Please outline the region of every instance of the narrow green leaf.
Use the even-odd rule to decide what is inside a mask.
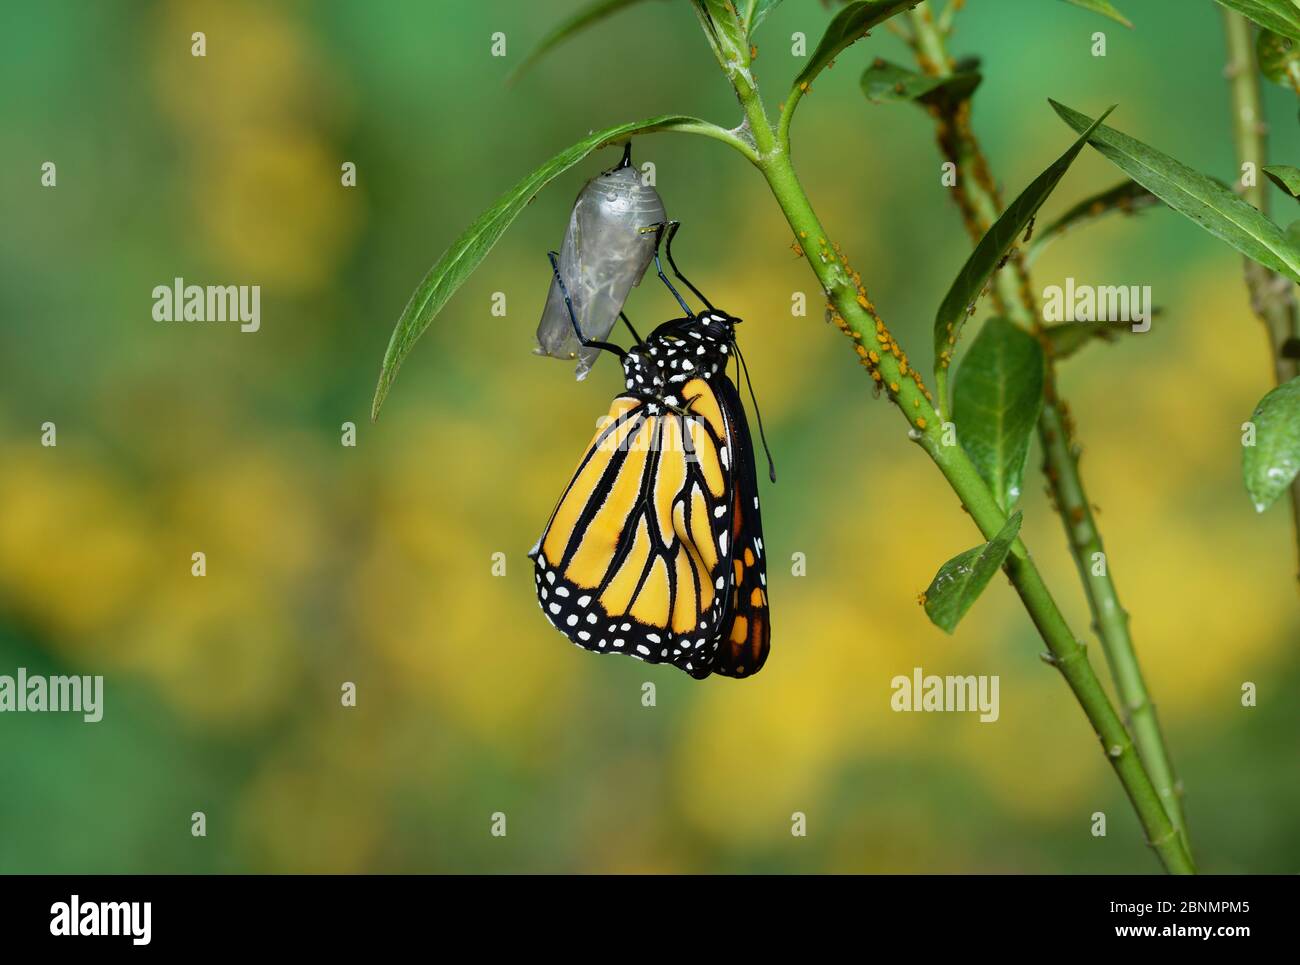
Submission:
[[[1083,226],[1113,213],[1131,215],[1161,203],[1159,198],[1133,180],[1127,179],[1122,183],[1091,196],[1078,203],[1049,225],[1036,231],[1026,253],[1027,260],[1032,263],[1046,247],[1072,229]]]
[[[1065,0],[1067,2],[1103,15],[1132,29],[1132,23],[1124,16],[1107,0]]]
[[[1289,487],[1300,469],[1300,376],[1275,388],[1263,397],[1251,417],[1255,432],[1254,445],[1244,445],[1242,467],[1245,486],[1257,512],[1263,512]]]
[[[1216,0],[1220,5],[1240,13],[1260,26],[1273,32],[1300,41],[1300,9],[1290,0]]]
[[[924,104],[955,104],[970,97],[982,79],[978,72],[955,73],[945,77],[930,76],[909,70],[879,58],[862,74],[861,85],[868,100],[876,104],[904,101],[912,101]]]
[[[706,132],[716,130],[715,126],[690,116],[666,115],[647,120],[619,125],[592,134],[558,154],[528,175],[503,195],[452,244],[420,282],[398,320],[385,354],[372,406],[372,419],[376,418],[403,361],[445,303],[476,268],[512,222],[537,193],[551,181],[601,147],[627,140],[630,136],[662,130]]]
[[[745,26],[733,0],[704,0],[704,8],[715,29],[715,35],[724,50],[733,51],[735,56],[742,56],[747,62],[749,48],[748,37]]]
[[[1016,512],[1007,521],[1001,530],[992,540],[954,557],[940,568],[924,595],[924,609],[933,623],[950,634],[1003,564],[1017,536],[1021,523],[1021,512]]]
[[[770,12],[782,2],[782,0],[750,0],[753,4],[753,9],[748,21],[748,29],[751,34],[757,28]]]
[[[946,369],[969,311],[1006,255],[1023,235],[1034,216],[1055,188],[1081,150],[1093,128],[1089,128],[1072,146],[1030,184],[1007,208],[981,239],[975,250],[959,272],[938,310],[934,326],[934,345],[937,373]],[[941,384],[947,381],[944,376],[937,379]]]
[[[1287,165],[1267,165],[1262,168],[1265,174],[1280,188],[1285,191],[1293,197],[1300,198],[1300,168]]]
[[[1300,283],[1300,253],[1279,227],[1226,187],[1147,145],[1110,127],[1098,126],[1086,116],[1054,101],[1048,102],[1073,129],[1095,128],[1089,139],[1093,146],[1128,175],[1143,185],[1167,204],[1243,254]]]
[[[1104,322],[1067,322],[1053,325],[1045,329],[1046,336],[1050,342],[1052,359],[1060,361],[1073,355],[1085,346],[1095,341],[1115,342],[1124,331],[1131,327],[1131,323],[1126,321],[1108,321]]]
[[[1300,72],[1300,42],[1261,28],[1256,39],[1256,57],[1261,72],[1267,79],[1293,89],[1293,80]]]
[[[536,47],[516,66],[507,79],[507,83],[512,83],[546,54],[567,39],[587,28],[644,0],[593,0],[558,25],[538,43]]]
[[[917,5],[921,0],[859,0],[845,6],[831,21],[805,66],[794,81],[793,88],[799,90],[806,84],[810,85],[819,73],[844,50],[866,34],[871,29],[903,11]]]
[[[1020,498],[1031,437],[1043,402],[1044,362],[1042,346],[1031,334],[1005,318],[988,318],[963,360],[955,380],[953,417],[959,440],[1004,511],[1010,512]]]

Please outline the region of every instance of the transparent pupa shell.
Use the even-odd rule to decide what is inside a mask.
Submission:
[[[559,256],[559,269],[573,305],[574,314],[586,339],[605,340],[614,326],[632,287],[640,282],[655,252],[654,234],[641,229],[666,221],[665,206],[654,187],[645,184],[631,160],[629,143],[619,165],[595,177],[585,185],[574,203]],[[537,333],[536,354],[565,359],[577,358],[576,379],[584,379],[601,350],[579,345],[558,282],[553,278]]]

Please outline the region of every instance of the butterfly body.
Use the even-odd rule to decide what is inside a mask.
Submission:
[[[739,394],[726,374],[737,319],[715,309],[665,323],[623,356],[625,392],[616,397],[532,553],[539,602],[549,621],[579,647],[602,653],[625,653],[652,663],[669,663],[699,679],[709,675],[748,676],[762,667],[770,641],[765,570],[752,443]]]

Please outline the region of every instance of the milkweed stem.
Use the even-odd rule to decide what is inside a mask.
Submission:
[[[740,101],[757,148],[755,164],[762,173],[830,303],[828,310],[875,382],[888,388],[888,396],[909,422],[909,436],[920,445],[939,468],[985,537],[992,538],[1002,527],[1007,517],[960,445],[943,445],[943,428],[927,389],[870,301],[857,273],[825,232],[794,170],[788,149],[771,125],[755,84],[747,76],[742,80],[722,65]],[[1195,873],[1193,862],[1121,720],[1101,686],[1082,644],[1075,638],[1022,541],[1017,539],[1004,567],[1052,657],[1052,661],[1070,687],[1098,737],[1141,822],[1148,841],[1170,873]]]
[[[1179,784],[1133,644],[1127,611],[1123,609],[1080,470],[1066,405],[1057,390],[1054,360],[1048,351],[1044,402],[1038,425],[1046,475],[1093,618],[1135,744],[1171,820],[1190,850]],[[977,243],[1003,209],[990,169],[970,123],[969,101],[949,113],[933,108],[941,152],[957,166],[958,184],[952,192],[972,241]],[[1024,327],[1042,334],[1027,267],[1019,252],[997,272],[993,295],[996,308]],[[936,77],[952,74],[952,62],[942,33],[931,20],[926,4],[910,11],[916,41],[913,47],[919,67]]]

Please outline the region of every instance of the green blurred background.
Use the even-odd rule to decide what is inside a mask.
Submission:
[[[369,399],[391,328],[421,274],[474,217],[527,171],[594,128],[678,110],[733,125],[739,112],[683,0],[645,3],[567,44],[510,88],[505,74],[577,2],[82,2],[6,2],[0,15],[3,164],[0,169],[0,672],[105,674],[105,720],[88,726],[75,715],[0,714],[0,872],[689,871],[1155,871],[1157,866],[1090,731],[1005,582],[997,579],[951,639],[930,625],[915,599],[941,562],[978,541],[976,531],[821,313],[813,278],[757,173],[717,141],[661,133],[635,142],[637,161],[654,160],[669,214],[686,222],[675,252],[698,285],[738,316],[781,480],[763,492],[774,618],[773,657],[756,679],[694,681],[674,670],[579,652],[541,618],[526,555],[619,380],[608,360],[577,385],[568,364],[532,357],[531,341],[570,204],[582,183],[619,156],[603,151],[544,191],[446,308],[406,364],[378,425],[368,422]],[[1036,264],[1035,283],[1149,284],[1164,312],[1148,335],[1090,348],[1062,368],[1110,558],[1183,781],[1198,861],[1214,872],[1295,872],[1300,854],[1300,661],[1289,519],[1282,505],[1257,517],[1239,482],[1239,428],[1272,379],[1262,327],[1250,316],[1238,256],[1176,214],[1156,210],[1074,233]],[[1207,0],[1127,0],[1134,31],[1054,0],[971,0],[952,46],[986,60],[974,121],[1005,190],[1013,195],[1071,142],[1047,96],[1093,114],[1118,101],[1111,123],[1226,181],[1235,178],[1218,7]],[[928,369],[929,319],[969,249],[922,111],[866,104],[856,79],[874,55],[907,62],[901,43],[881,29],[822,76],[795,121],[795,161],[824,222],[852,259],[895,334]],[[179,275],[191,283],[262,285],[262,331],[151,320],[152,288]],[[891,712],[889,680],[912,671],[1001,675],[1001,719]],[[1078,634],[1088,634],[1088,614],[1032,454],[1024,534]],[[757,72],[773,105],[798,69],[790,34],[817,38],[830,16],[816,0],[787,0],[759,30]],[[1089,150],[1050,201],[1046,217],[1119,178]],[[1300,155],[1294,95],[1270,88],[1274,161]],[[627,308],[643,330],[674,310],[662,287],[643,285]],[[886,509],[891,527],[868,534],[866,509]],[[793,291],[809,292],[809,317],[790,317]],[[1240,706],[1242,682],[1258,684],[1259,707]],[[58,448],[38,444],[44,421],[58,424]],[[342,682],[358,684],[358,707],[340,707]],[[38,184],[45,160],[57,163],[58,188]],[[1093,811],[1109,815],[1108,837],[1089,834]],[[1108,34],[1108,57],[1090,56],[1092,32]],[[190,836],[191,812],[206,812],[207,838]],[[494,811],[508,814],[507,838],[488,834]],[[489,56],[492,32],[507,34],[507,58]],[[344,421],[358,424],[357,448],[339,445]],[[207,33],[207,58],[189,54],[194,30]],[[342,162],[357,163],[357,187],[340,186]],[[808,837],[790,835],[792,812],[807,814]],[[207,553],[208,576],[189,575],[194,551]],[[658,684],[657,707],[641,706],[642,682]],[[507,317],[490,314],[492,293],[507,293]],[[794,552],[807,554],[807,576],[790,575]]]

